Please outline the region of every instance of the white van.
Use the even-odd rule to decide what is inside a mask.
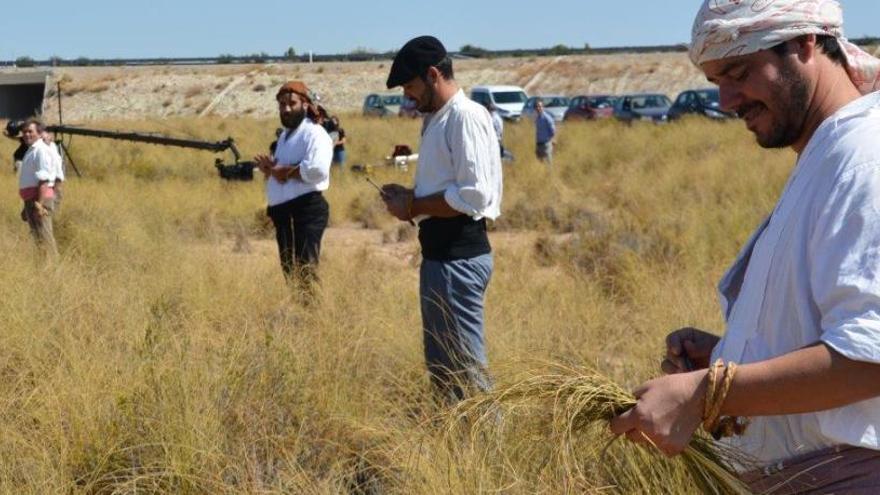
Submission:
[[[525,103],[528,98],[528,96],[524,90],[517,86],[476,86],[471,89],[470,95],[471,99],[485,106],[488,103],[492,103],[496,108],[500,116],[506,120],[519,120]]]

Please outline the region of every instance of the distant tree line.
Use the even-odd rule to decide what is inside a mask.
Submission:
[[[282,55],[270,55],[265,52],[243,55],[235,55],[226,53],[213,57],[172,58],[168,57],[128,59],[94,59],[82,56],[70,60],[55,55],[42,61],[26,56],[19,57],[13,61],[0,61],[0,66],[34,67],[39,66],[55,67],[60,66],[110,66],[133,65],[166,65],[253,64],[295,62],[331,62],[386,60],[394,59],[395,51],[379,51],[364,47],[358,47],[345,54],[300,54],[293,47],[289,47]],[[667,52],[685,52],[689,49],[685,43],[670,45],[646,46],[592,47],[586,42],[583,46],[575,47],[560,44],[547,48],[501,50],[491,50],[472,44],[464,44],[458,52],[451,53],[453,57],[468,58],[527,57],[600,54]],[[870,37],[866,36],[849,40],[859,46],[873,46],[880,45],[880,37]]]

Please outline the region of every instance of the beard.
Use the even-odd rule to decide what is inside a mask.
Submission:
[[[787,63],[781,67],[779,81],[772,87],[770,101],[775,102],[775,118],[772,119],[771,128],[767,133],[755,133],[758,144],[764,148],[782,148],[791,146],[800,138],[807,116],[809,100],[809,87],[806,79]],[[743,115],[757,105],[764,106],[763,111],[770,112],[766,105],[759,103],[746,106]]]
[[[304,108],[298,112],[280,113],[280,119],[281,123],[285,128],[293,130],[297,128],[301,124],[305,117],[306,113]]]
[[[434,104],[435,94],[436,94],[432,86],[431,86],[426,83],[424,92],[420,96],[417,100],[417,110],[422,113],[430,113],[435,111]]]

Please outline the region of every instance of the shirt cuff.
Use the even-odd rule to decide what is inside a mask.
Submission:
[[[303,181],[309,184],[315,185],[320,183],[328,178],[328,174],[322,170],[318,168],[307,168],[300,165],[300,176]]]
[[[45,181],[50,182],[54,180],[54,176],[52,173],[44,171],[38,171],[34,174],[38,181]]]
[[[449,205],[454,209],[464,214],[474,217],[480,216],[480,212],[475,209],[469,204],[461,198],[458,187],[453,185],[447,188],[444,193],[444,198]]]

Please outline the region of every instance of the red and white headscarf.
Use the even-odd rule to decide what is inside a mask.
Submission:
[[[880,89],[880,61],[846,40],[843,34],[843,12],[838,0],[704,0],[693,26],[690,58],[697,67],[705,62],[757,52],[806,34],[829,35],[837,38],[847,58],[847,69],[851,79],[862,93],[866,94]]]

